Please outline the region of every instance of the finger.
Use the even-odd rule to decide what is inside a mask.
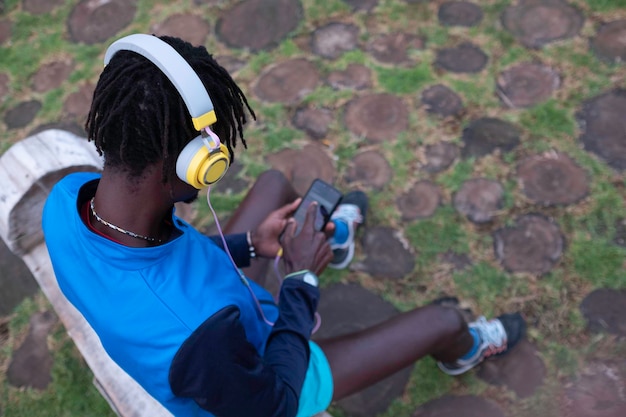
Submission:
[[[315,232],[314,224],[318,208],[318,203],[314,201],[309,206],[307,209],[304,223],[301,231],[305,231]]]
[[[326,237],[327,238],[331,238],[334,234],[336,227],[335,223],[333,221],[329,221],[325,226],[324,229],[324,233]]]
[[[275,211],[276,215],[281,218],[286,218],[288,217],[295,212],[302,199],[301,198],[297,198],[297,199],[290,203],[283,206]]]
[[[294,237],[296,229],[296,221],[293,219],[288,219],[287,222],[286,226],[282,235],[280,240],[282,241],[286,238],[290,239]]]

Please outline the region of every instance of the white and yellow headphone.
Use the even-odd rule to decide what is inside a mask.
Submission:
[[[180,179],[198,189],[206,187],[215,183],[224,176],[230,164],[231,158],[227,148],[211,130],[210,126],[215,123],[217,119],[210,96],[196,73],[180,54],[170,45],[155,36],[144,34],[133,34],[120,39],[111,44],[105,53],[104,64],[107,65],[115,53],[122,50],[126,50],[135,52],[150,60],[165,74],[175,87],[185,103],[192,118],[193,125],[201,134],[189,142],[178,156],[176,164],[176,173]]]

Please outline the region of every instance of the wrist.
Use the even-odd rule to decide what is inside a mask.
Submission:
[[[317,287],[319,286],[319,279],[316,274],[311,271],[307,269],[306,269],[290,273],[285,276],[285,280],[289,279],[298,280],[305,282],[310,285]]]
[[[256,248],[256,247],[254,243],[254,234],[249,229],[246,233],[246,238],[247,240],[250,259],[253,259],[257,257]]]

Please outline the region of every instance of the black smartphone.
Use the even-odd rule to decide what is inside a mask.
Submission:
[[[340,203],[342,196],[341,192],[331,185],[319,179],[315,179],[304,196],[293,216],[297,223],[296,236],[300,231],[305,221],[307,209],[313,201],[318,202],[318,208],[315,220],[315,230],[320,231],[324,229],[332,214]]]

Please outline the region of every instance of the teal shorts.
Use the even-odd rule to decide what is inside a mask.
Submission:
[[[298,412],[296,417],[312,417],[326,410],[331,403],[333,392],[333,381],[330,366],[323,351],[316,343],[309,341],[310,349],[310,356],[308,369],[305,378],[304,384],[300,395]]]

